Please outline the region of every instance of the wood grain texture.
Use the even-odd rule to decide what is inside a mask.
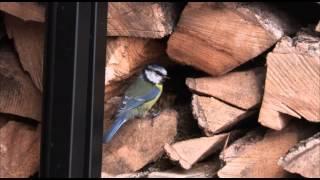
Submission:
[[[178,8],[176,3],[166,2],[109,2],[108,6],[107,33],[108,36],[130,36],[134,37],[155,38],[161,38],[165,36],[170,34],[173,30],[175,24],[178,17]]]
[[[178,167],[161,172],[152,172],[146,177],[151,178],[213,178],[215,175],[220,166],[220,165],[219,161],[215,161],[213,162],[207,161],[209,162],[205,162],[194,165],[191,169],[187,170],[185,170],[181,168]]]
[[[279,165],[281,166],[286,170],[292,173],[297,173],[305,177],[310,178],[319,178],[320,176],[320,132],[319,132],[307,139],[301,141],[289,150],[287,154],[279,159],[278,164]]]
[[[194,92],[214,97],[223,101],[231,104],[242,109],[246,109],[246,110],[254,108],[261,103],[262,99],[264,82],[265,78],[265,68],[260,67],[245,71],[233,72],[228,73],[224,75],[217,77],[190,78],[186,78],[186,85]]]
[[[149,39],[126,37],[110,37],[107,41],[106,59],[105,80],[106,92],[106,96],[111,97],[119,95],[124,84],[127,83],[125,80],[129,79],[133,75],[140,71],[146,64],[149,64],[158,61],[162,62],[159,58],[165,54],[165,45],[162,41]]]
[[[306,31],[301,31],[293,39],[287,36],[282,38],[273,51],[267,55],[267,71],[263,101],[259,117],[259,121],[262,125],[279,130],[284,127],[286,123],[283,123],[280,118],[276,121],[268,116],[269,113],[275,114],[280,113],[286,114],[298,118],[303,118],[309,121],[316,122],[320,122],[320,42],[320,38],[311,34]],[[277,127],[273,124],[280,124],[284,125]]]
[[[0,10],[5,12],[16,17],[21,19],[22,20],[26,21],[45,22],[45,7],[40,5],[36,2],[0,2]]]
[[[31,78],[38,89],[42,92],[43,85],[42,82],[43,77],[43,73],[42,66],[43,68],[44,45],[45,39],[44,35],[45,25],[42,23],[29,21],[25,22],[22,20],[10,15],[5,15],[5,19],[4,17],[7,33],[9,38],[14,40],[14,44],[23,68],[26,71],[30,74]]]
[[[286,15],[272,7],[262,3],[203,2],[189,2],[184,9],[174,32],[170,37],[168,43],[167,52],[170,57],[180,63],[189,65],[215,76],[221,75],[257,56],[273,45],[279,39],[285,34],[290,33],[294,29],[289,22]]]
[[[236,141],[224,151],[222,157],[226,164],[223,168],[218,171],[218,176],[222,178],[275,178],[288,177],[289,173],[282,169],[277,163],[280,157],[286,154],[287,151],[302,139],[310,136],[319,130],[319,128],[309,123],[298,121],[292,121],[288,126],[280,131],[269,130],[264,134],[260,130],[253,132],[249,135]]]
[[[113,175],[121,174],[126,173],[131,173],[136,171],[142,168],[147,164],[155,160],[160,157],[164,150],[163,149],[164,144],[168,143],[172,143],[177,132],[177,111],[168,109],[162,111],[159,115],[153,119],[150,118],[134,119],[131,120],[124,125],[114,137],[111,142],[103,146],[103,159],[102,172]]]
[[[36,128],[19,122],[13,121],[8,121],[4,126],[0,128],[0,178],[27,178],[34,174],[38,170],[40,161],[40,128]]]
[[[209,97],[199,96],[194,94],[192,100],[192,110],[194,118],[197,119],[199,127],[202,128],[206,135],[209,136],[219,133],[223,131],[228,130],[236,124],[247,117],[253,114],[256,111],[250,110],[246,110],[240,109],[236,107],[231,106],[213,97]]]
[[[0,108],[0,112],[29,118],[39,121],[41,120],[42,104],[42,99],[40,91],[35,87],[29,75],[23,71],[18,61],[19,61],[11,48],[5,47],[0,47]]]
[[[224,143],[227,138],[227,134],[219,134],[221,135],[217,135],[210,137],[204,137],[192,139],[190,139],[183,141],[177,142],[173,144],[166,144],[164,147],[165,150],[170,159],[174,161],[178,161],[179,164],[182,168],[187,169],[191,169],[194,164],[202,160],[212,154],[216,152],[222,148]]]

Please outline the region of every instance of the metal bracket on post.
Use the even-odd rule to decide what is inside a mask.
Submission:
[[[49,2],[47,5],[47,35],[44,62],[44,89],[42,130],[40,170],[40,177],[65,177],[69,178],[78,177],[84,177],[95,178],[100,177],[101,173],[102,141],[104,107],[104,85],[106,33],[106,24],[107,2]]]

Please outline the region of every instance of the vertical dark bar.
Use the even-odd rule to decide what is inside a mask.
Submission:
[[[106,24],[105,12],[107,8],[103,7],[104,3],[80,2],[71,2],[67,3],[53,2],[48,4],[47,11],[47,36],[46,49],[44,61],[44,89],[42,134],[40,172],[40,177],[100,177],[101,171],[101,145],[103,118],[104,82],[105,48],[105,32],[104,24]]]
[[[87,142],[89,143],[87,151],[88,157],[87,161],[88,177],[100,177],[101,173],[102,155],[102,138],[103,132],[104,92],[105,70],[106,40],[105,35],[106,37],[107,6],[107,2],[95,2],[93,6],[94,6],[93,16],[92,33],[93,31],[92,39],[93,43],[91,43],[92,56],[92,60],[90,65],[91,69],[90,75],[89,93],[90,93],[88,101],[89,101],[89,115],[88,119],[90,119],[87,126],[88,128]]]

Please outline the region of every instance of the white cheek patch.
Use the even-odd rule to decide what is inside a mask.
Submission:
[[[152,82],[156,84],[161,82],[162,78],[161,76],[156,73],[152,71],[146,70],[145,73],[147,79]]]

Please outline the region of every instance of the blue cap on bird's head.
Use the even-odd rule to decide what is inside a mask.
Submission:
[[[156,84],[161,83],[166,79],[168,79],[167,74],[167,70],[163,67],[159,65],[155,64],[150,64],[152,65],[148,65],[144,70],[144,74],[147,80],[151,82],[152,83]]]

